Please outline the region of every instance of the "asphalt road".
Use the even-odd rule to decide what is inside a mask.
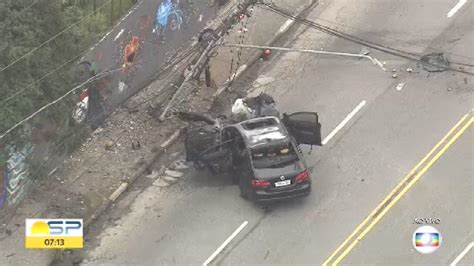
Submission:
[[[446,265],[454,261],[457,256],[474,240],[473,221],[473,174],[472,161],[465,158],[472,158],[472,148],[474,144],[474,132],[472,125],[442,156],[437,163],[430,168],[416,184],[367,236],[347,257],[344,262],[348,264],[372,264],[379,265],[391,263],[406,265],[415,263],[420,264],[442,264]],[[434,226],[443,236],[441,247],[435,252],[429,255],[420,254],[414,249],[411,241],[413,234],[417,228],[426,225]],[[471,257],[463,257],[458,265],[473,265],[474,261],[471,253]],[[424,218],[425,222],[421,222],[420,218]]]
[[[133,202],[130,212],[104,231],[88,250],[88,261],[92,264],[202,264],[244,221],[248,223],[213,262],[224,265],[279,264],[319,264],[338,261],[342,264],[421,264],[430,263],[449,264],[473,239],[472,126],[467,128],[459,137],[446,139],[420,167],[426,169],[424,174],[410,180],[415,182],[393,202],[393,207],[376,213],[362,229],[355,230],[402,180],[414,168],[458,121],[472,110],[472,76],[453,72],[429,73],[416,63],[372,50],[370,55],[386,63],[387,69],[397,68],[397,78],[366,61],[343,58],[309,56],[293,53],[278,55],[258,69],[251,70],[249,76],[262,74],[276,78],[264,91],[274,96],[282,112],[318,111],[323,127],[323,136],[327,136],[359,105],[359,111],[322,147],[305,156],[314,176],[313,193],[306,199],[287,202],[262,209],[238,197],[238,188],[221,179],[191,170],[175,187],[164,191],[156,187],[150,187]],[[335,0],[322,2],[308,17],[362,38],[418,53],[443,52],[453,61],[473,64],[473,4],[469,1],[449,18],[448,13],[457,4],[458,0],[440,1],[365,1]],[[331,51],[360,52],[361,46],[301,27],[281,45]],[[412,250],[411,236],[416,226],[411,222],[419,216],[433,216],[442,222],[437,226],[445,241],[437,252],[430,255],[421,255]],[[432,160],[443,147],[447,147],[437,160]],[[405,83],[401,90],[395,89],[399,83]],[[472,118],[468,115],[462,127]],[[407,73],[406,68],[414,68],[412,73]],[[472,250],[464,259],[472,258]]]

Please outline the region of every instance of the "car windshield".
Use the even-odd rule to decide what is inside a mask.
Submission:
[[[258,169],[263,168],[273,168],[282,167],[293,163],[299,159],[291,143],[286,143],[275,146],[272,146],[260,148],[256,148],[251,150],[254,167]]]

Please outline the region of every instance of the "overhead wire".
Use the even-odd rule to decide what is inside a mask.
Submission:
[[[318,18],[313,19],[316,21],[320,21],[331,24],[336,25],[336,26],[345,28],[359,31],[363,31],[363,30],[357,27],[352,26],[336,22],[321,18],[318,17]],[[455,57],[462,58],[470,60],[474,60],[474,57],[472,57],[465,55],[461,55],[456,53],[443,51],[442,49],[430,46],[429,46],[425,48],[427,48],[434,51],[442,52],[445,54]],[[403,42],[403,40],[388,36],[382,36],[381,39],[384,39],[392,41]],[[414,43],[409,44],[415,47],[424,48],[426,47],[421,45]],[[474,66],[474,64],[472,64],[456,62],[456,64],[471,66]]]
[[[16,92],[4,99],[0,102],[0,109],[4,107],[5,105],[3,104],[15,97],[16,97],[23,92],[32,87],[39,82],[40,82],[52,74],[56,72],[67,65],[71,63],[75,60],[79,58],[86,53],[89,49],[90,48],[88,48],[83,51],[74,57],[65,62],[51,71],[47,73],[38,79],[25,86],[25,87],[21,89],[16,91]],[[141,64],[148,62],[146,61],[150,61],[153,59],[149,58],[151,59],[138,63]],[[155,55],[159,52],[158,50],[154,52],[150,55]]]
[[[0,140],[16,129],[23,124],[27,122],[51,106],[61,101],[71,94],[84,86],[89,83],[103,78],[112,75],[112,74],[123,70],[123,67],[113,69],[104,71],[98,74],[75,86],[64,94],[58,98],[44,105],[40,108],[25,118],[15,124],[7,130],[0,135]],[[160,71],[164,72],[168,70],[183,60],[191,53],[197,50],[197,47],[194,47],[187,52],[172,63],[167,65]],[[133,63],[130,67],[143,64],[155,59],[153,58],[148,58],[148,59],[140,61],[136,63]]]
[[[247,36],[246,32],[248,31],[248,28],[247,28],[250,17],[246,15],[245,16],[246,18],[245,25],[242,21],[240,22],[241,26],[239,38],[239,44],[244,44],[245,40]],[[238,49],[237,56],[237,62],[235,72],[231,77],[229,81],[229,85],[232,85],[233,81],[234,81],[238,71],[239,71],[240,66],[241,62],[241,57],[243,48],[242,47]],[[234,59],[232,57],[232,63]],[[231,70],[232,72],[232,67]]]
[[[80,58],[89,48],[88,48],[77,55],[66,61],[51,71],[47,73],[39,78],[33,81],[21,89],[16,91],[12,95],[8,96],[0,102],[0,108],[4,107],[4,104],[10,100],[14,98],[28,89],[33,87],[36,84],[40,82],[52,74],[53,74],[67,65]]]
[[[357,37],[337,30],[310,20],[295,16],[280,8],[274,5],[270,5],[262,2],[258,2],[257,4],[268,10],[287,18],[289,18],[297,22],[331,35],[356,43],[366,46],[370,48],[384,52],[389,54],[407,59],[414,61],[421,62],[424,64],[451,70],[452,71],[458,72],[469,75],[474,75],[474,72],[470,72],[465,70],[449,66],[435,64],[431,62],[422,61],[419,54],[387,46],[370,41],[362,39]],[[451,62],[449,63],[458,64],[455,62]]]
[[[83,18],[76,22],[71,24],[61,31],[42,43],[26,53],[14,60],[10,63],[4,67],[0,68],[0,72],[2,72],[9,68],[30,55],[43,47],[63,34],[73,27],[82,22],[89,17],[93,15],[99,11],[101,9],[110,3],[113,0],[108,0],[106,3],[100,6],[94,11],[83,17]]]

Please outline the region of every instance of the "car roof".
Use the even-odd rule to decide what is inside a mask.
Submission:
[[[280,120],[276,117],[270,116],[260,117],[247,120],[241,122],[233,125],[232,126],[238,129],[242,134],[247,145],[251,148],[258,146],[274,145],[280,143],[287,143],[289,140],[289,135],[286,129]]]

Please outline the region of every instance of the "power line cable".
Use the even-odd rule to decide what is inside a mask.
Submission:
[[[1,108],[5,105],[3,104],[14,98],[20,94],[28,89],[34,87],[32,86],[40,82],[52,74],[56,72],[64,67],[69,64],[81,57],[89,48],[88,48],[82,52],[81,53],[66,61],[62,64],[51,71],[47,73],[38,79],[25,86],[25,87],[21,89],[16,91],[16,92],[4,99],[0,102],[0,108]]]
[[[246,18],[245,25],[242,21],[240,24],[241,24],[241,33],[239,37],[239,44],[243,44],[245,42],[245,38],[247,37],[246,33],[248,30],[247,26],[250,19],[250,17],[246,15],[245,14]],[[232,84],[235,79],[236,75],[239,70],[239,69],[241,62],[241,57],[243,48],[241,47],[242,48],[238,49],[237,56],[237,61],[235,73],[232,75],[230,80],[229,85],[233,85]]]
[[[82,22],[87,18],[95,14],[99,10],[109,4],[112,0],[108,0],[106,3],[96,9],[96,10],[85,16],[77,22],[70,25],[41,44],[37,46],[23,55],[13,61],[6,66],[0,69],[0,72],[2,72],[14,65],[18,62],[27,57],[44,46],[60,36],[66,32],[74,26]]]
[[[325,19],[320,18],[316,18],[313,20],[318,21],[320,21],[335,25],[341,27],[345,28],[359,31],[363,31],[362,29],[344,24],[339,23]],[[474,57],[472,57],[455,53],[450,52],[446,52],[441,49],[435,47],[427,46],[426,48],[436,51],[444,53],[454,57],[465,58],[465,59],[474,60]],[[386,36],[382,36],[379,38],[383,39],[400,42],[404,41],[393,37]],[[458,62],[457,64],[470,66],[474,66],[473,64],[461,63]],[[424,48],[426,47],[416,44],[409,44],[416,47]]]
[[[268,10],[281,15],[287,18],[292,19],[297,22],[308,26],[334,36],[342,38],[346,40],[366,46],[386,53],[407,59],[414,61],[420,62],[424,64],[437,67],[441,67],[445,69],[454,71],[469,75],[474,75],[474,72],[471,72],[460,69],[445,65],[441,65],[435,64],[431,62],[422,61],[420,55],[415,53],[391,47],[386,46],[359,38],[346,33],[341,32],[332,28],[325,26],[309,20],[292,15],[280,8],[263,3],[257,3]],[[449,63],[459,64],[455,62],[451,62]]]
[[[17,96],[26,90],[33,87],[36,84],[62,68],[77,59],[89,50],[89,47],[82,52],[76,56],[65,62],[50,72],[44,75],[40,78],[34,81],[27,85],[23,88],[17,91],[0,102],[0,109],[4,107],[4,103],[8,102],[8,101]],[[149,59],[141,62],[138,64],[142,64],[152,60],[153,59]],[[159,52],[158,51],[151,53],[151,55],[155,55]]]
[[[83,87],[87,84],[94,81],[98,80],[111,75],[116,72],[124,70],[121,66],[120,68],[105,71],[96,75],[81,83],[77,85],[60,97],[53,101],[43,106],[24,119],[18,122],[0,135],[0,140],[23,124],[27,122],[51,106],[61,101],[74,92]],[[163,69],[160,71],[164,72],[168,70],[183,60],[178,60],[177,60],[171,64],[169,64]],[[154,59],[155,58],[150,58],[146,60],[132,64],[130,67],[137,65],[143,64]],[[191,51],[196,51],[198,47],[194,47]],[[186,53],[184,57],[188,56],[190,54]]]

